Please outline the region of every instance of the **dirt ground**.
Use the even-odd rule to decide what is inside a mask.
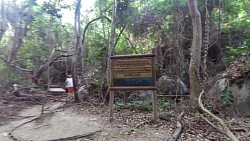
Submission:
[[[46,103],[44,107],[43,113],[41,116],[42,109],[42,105],[21,101],[10,101],[2,100],[0,104],[1,113],[0,120],[0,141],[11,141],[16,140],[25,141],[30,140],[34,141],[63,140],[77,140],[81,141],[94,140],[98,141],[102,140],[113,141],[130,141],[137,140],[135,141],[153,140],[151,141],[160,140],[158,141],[164,140],[170,135],[166,130],[162,130],[163,127],[158,127],[152,124],[142,128],[129,125],[119,121],[118,119],[111,123],[109,122],[108,111],[107,107],[103,106],[98,108],[86,103],[77,104],[70,101],[66,103],[64,102],[65,98],[60,98],[56,100],[50,100]]]
[[[124,109],[122,110],[115,110],[114,118],[114,122],[110,123],[108,115],[108,107],[104,105],[93,106],[91,103],[79,103],[77,104],[70,101],[66,103],[65,101],[65,97],[59,96],[50,96],[46,97],[46,102],[43,107],[43,102],[39,97],[45,94],[37,95],[35,99],[31,99],[30,97],[22,98],[18,98],[10,96],[0,99],[0,141],[11,141],[15,140],[22,141],[59,141],[63,140],[72,141],[88,141],[92,140],[97,141],[165,141],[172,135],[176,128],[176,122],[179,112],[173,112],[177,114],[170,117],[166,116],[165,117],[159,113],[159,120],[157,124],[153,124],[151,120],[152,116],[151,112]],[[189,141],[193,140],[198,141],[223,141],[229,140],[226,138],[211,127],[203,120],[197,116],[188,114],[183,117],[183,123],[185,127],[179,141]],[[234,132],[242,141],[249,141],[250,120],[248,117],[243,119],[235,119],[233,124],[245,130]]]

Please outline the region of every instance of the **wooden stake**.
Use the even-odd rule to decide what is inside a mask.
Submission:
[[[109,104],[109,114],[110,122],[114,121],[113,120],[113,111],[114,97],[114,91],[110,91]]]
[[[153,113],[153,122],[156,123],[157,121],[157,99],[156,90],[153,90],[152,97]]]

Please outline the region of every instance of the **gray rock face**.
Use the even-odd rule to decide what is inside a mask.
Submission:
[[[237,109],[236,111],[240,114],[244,116],[250,116],[250,80],[246,80],[245,83],[244,82],[242,86],[240,89],[237,85],[233,85],[230,89],[231,90],[235,97],[235,108]]]
[[[229,87],[229,90],[231,90],[233,95],[235,97],[233,106],[229,107],[229,109],[225,109],[230,113],[228,114],[235,114],[243,116],[250,116],[250,80],[245,80],[241,87],[239,87],[235,84]],[[227,81],[229,81],[225,78],[221,79],[219,79],[210,90],[207,95],[208,98],[211,99],[217,99],[212,102],[213,107],[217,107],[214,105],[218,105],[222,104],[222,102],[220,98],[220,94],[228,85]]]
[[[157,82],[157,89],[159,93],[159,94],[174,95],[183,95],[188,94],[189,90],[182,80],[179,79],[181,78],[172,78],[166,75],[164,75],[160,77]]]

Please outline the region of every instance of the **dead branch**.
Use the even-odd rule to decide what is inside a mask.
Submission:
[[[49,61],[43,65],[42,65],[35,71],[34,71],[30,69],[25,69],[17,66],[13,64],[9,64],[9,62],[3,58],[1,56],[0,59],[3,60],[8,66],[8,64],[14,68],[15,68],[22,71],[33,73],[32,77],[32,81],[37,84],[38,84],[38,80],[39,78],[46,69],[50,66],[58,59],[62,57],[68,57],[73,56],[73,54],[69,54],[65,55],[66,54],[63,54],[59,55],[53,58]]]
[[[177,128],[174,133],[168,140],[169,141],[176,141],[179,137],[183,129],[183,124],[181,118],[183,117],[184,113],[184,112],[183,110],[179,116],[178,115],[177,124]]]
[[[16,69],[27,72],[32,72],[32,70],[31,69],[27,69],[19,67],[13,64],[11,64],[9,65]],[[2,57],[0,57],[1,61],[2,60],[7,64],[9,64],[7,60]]]
[[[217,128],[220,132],[224,134],[232,141],[239,141],[236,137],[229,129],[223,121],[223,120],[218,117],[205,108],[201,100],[202,95],[204,94],[204,90],[203,89],[199,96],[198,102],[199,106],[201,109],[203,111],[213,118],[215,121],[219,123],[219,125],[223,128]]]
[[[49,141],[62,141],[75,140],[77,139],[86,137],[91,136],[101,131],[102,130],[97,130],[99,131],[90,132],[82,135],[78,135],[69,137],[56,139],[48,140]]]
[[[43,65],[40,66],[38,70],[36,70],[32,76],[32,81],[37,84],[38,84],[38,80],[39,78],[46,69],[54,63],[54,60],[55,62],[58,58],[65,57],[73,56],[73,54],[69,54],[67,55],[63,54],[58,56],[57,56],[53,58]]]

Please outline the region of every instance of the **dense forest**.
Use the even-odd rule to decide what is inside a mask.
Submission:
[[[197,117],[202,117],[200,120],[206,123],[218,132],[214,140],[248,140],[250,136],[249,132],[250,128],[249,123],[238,132],[232,128],[228,120],[235,118],[250,117],[250,53],[250,0],[94,0],[88,1],[70,0],[1,0],[0,31],[0,97],[6,101],[8,95],[13,94],[18,97],[22,95],[37,93],[48,90],[50,86],[55,85],[64,88],[67,73],[72,75],[75,89],[74,102],[87,102],[96,105],[101,104],[108,105],[110,97],[109,90],[110,57],[116,55],[155,54],[156,85],[158,112],[159,119],[176,116],[177,124],[181,124],[181,130],[179,134],[170,138],[175,139],[180,138],[181,131],[188,132],[181,120],[183,113],[179,115],[183,111]],[[139,91],[118,91],[115,95],[115,110],[119,112],[123,109],[140,109],[144,111],[151,111],[151,92]],[[19,86],[18,95],[13,87],[14,84]]]

